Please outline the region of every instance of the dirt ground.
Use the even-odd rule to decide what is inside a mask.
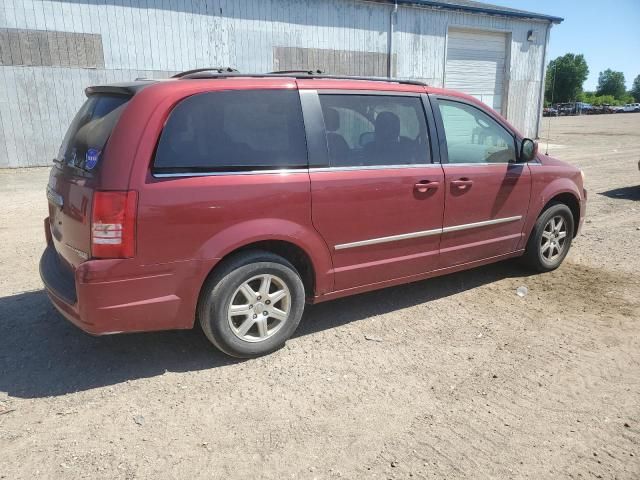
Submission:
[[[510,262],[309,307],[296,336],[279,352],[257,360],[234,361],[215,351],[197,331],[90,338],[65,321],[53,310],[42,290],[36,267],[44,244],[42,220],[46,213],[47,168],[0,172],[0,479],[155,478],[350,478],[640,479],[640,202],[640,114],[551,119],[550,153],[584,168],[589,195],[588,220],[562,268],[550,274],[532,275]],[[520,299],[515,289],[527,285],[529,294]]]

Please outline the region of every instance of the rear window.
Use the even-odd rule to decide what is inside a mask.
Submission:
[[[103,150],[110,135],[127,103],[131,97],[122,95],[104,95],[91,95],[85,102],[74,118],[65,136],[58,155],[58,160],[66,165],[87,170],[91,170],[97,166]]]
[[[175,107],[165,125],[157,147],[154,164],[154,172],[230,171],[241,171],[307,167],[306,141],[298,92],[291,90],[235,91],[211,92],[190,96]]]

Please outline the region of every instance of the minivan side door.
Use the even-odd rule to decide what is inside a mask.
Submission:
[[[513,133],[487,112],[477,106],[459,99],[442,98],[432,99],[441,142],[441,155],[445,178],[445,206],[442,237],[440,249],[441,265],[444,268],[478,260],[486,259],[515,251],[522,236],[531,193],[531,175],[528,165],[516,162],[517,156],[516,139]]]
[[[335,289],[343,290],[423,273],[437,268],[444,195],[443,172],[439,163],[434,163],[431,141],[435,134],[430,106],[425,109],[426,95],[389,92],[301,90],[310,152],[310,169],[313,223],[327,244],[333,256]],[[321,154],[311,155],[313,142],[320,146]],[[312,116],[319,119],[317,131],[313,132]]]

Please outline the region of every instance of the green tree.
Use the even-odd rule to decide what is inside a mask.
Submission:
[[[548,65],[545,83],[545,99],[550,102],[553,101],[554,103],[575,101],[579,96],[582,91],[582,86],[588,75],[589,71],[588,66],[582,54],[575,54],[569,53],[552,60]]]
[[[577,100],[587,103],[595,104],[596,97],[595,92],[583,92],[578,95]]]
[[[598,96],[595,92],[584,92],[578,96],[578,100],[582,102],[591,104],[595,106],[606,105],[616,105],[622,102],[618,101],[611,95]]]
[[[634,103],[634,99],[633,95],[627,92],[619,99],[621,103],[621,104]]]
[[[624,74],[622,72],[612,71],[611,68],[599,73],[597,92],[597,95],[611,95],[618,99],[623,99],[626,94],[626,90]]]
[[[640,75],[639,75],[634,79],[632,87],[629,93],[634,97],[635,101],[636,102],[640,102]]]

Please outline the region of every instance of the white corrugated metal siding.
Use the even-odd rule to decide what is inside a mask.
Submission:
[[[445,87],[461,91],[471,95],[500,112],[502,111],[505,86],[506,56],[506,34],[498,32],[450,29],[448,34],[445,76]]]
[[[341,71],[340,58],[364,62],[374,58],[380,69],[384,63],[381,55],[387,55],[390,41],[389,29],[392,4],[352,0],[0,0],[0,44],[3,29],[57,32],[55,36],[39,35],[52,55],[37,55],[38,65],[31,56],[19,64],[6,64],[5,52],[0,51],[0,167],[10,167],[48,164],[56,153],[66,127],[84,99],[83,88],[89,84],[132,79],[138,76],[165,77],[174,72],[205,66],[232,66],[246,72],[265,72],[279,67],[282,59],[275,54],[282,47],[293,47],[288,51],[308,56],[309,61],[327,61],[329,51],[344,52],[342,56],[336,54],[326,71]],[[394,27],[394,76],[424,80],[433,86],[442,86],[445,78],[446,39],[448,28],[470,28],[504,32],[511,39],[507,54],[508,74],[505,78],[508,108],[502,113],[527,135],[534,136],[537,122],[546,22],[423,8],[400,6]],[[535,42],[526,41],[527,30],[539,31]],[[360,72],[369,65],[351,65]],[[102,63],[93,57],[102,54]]]

